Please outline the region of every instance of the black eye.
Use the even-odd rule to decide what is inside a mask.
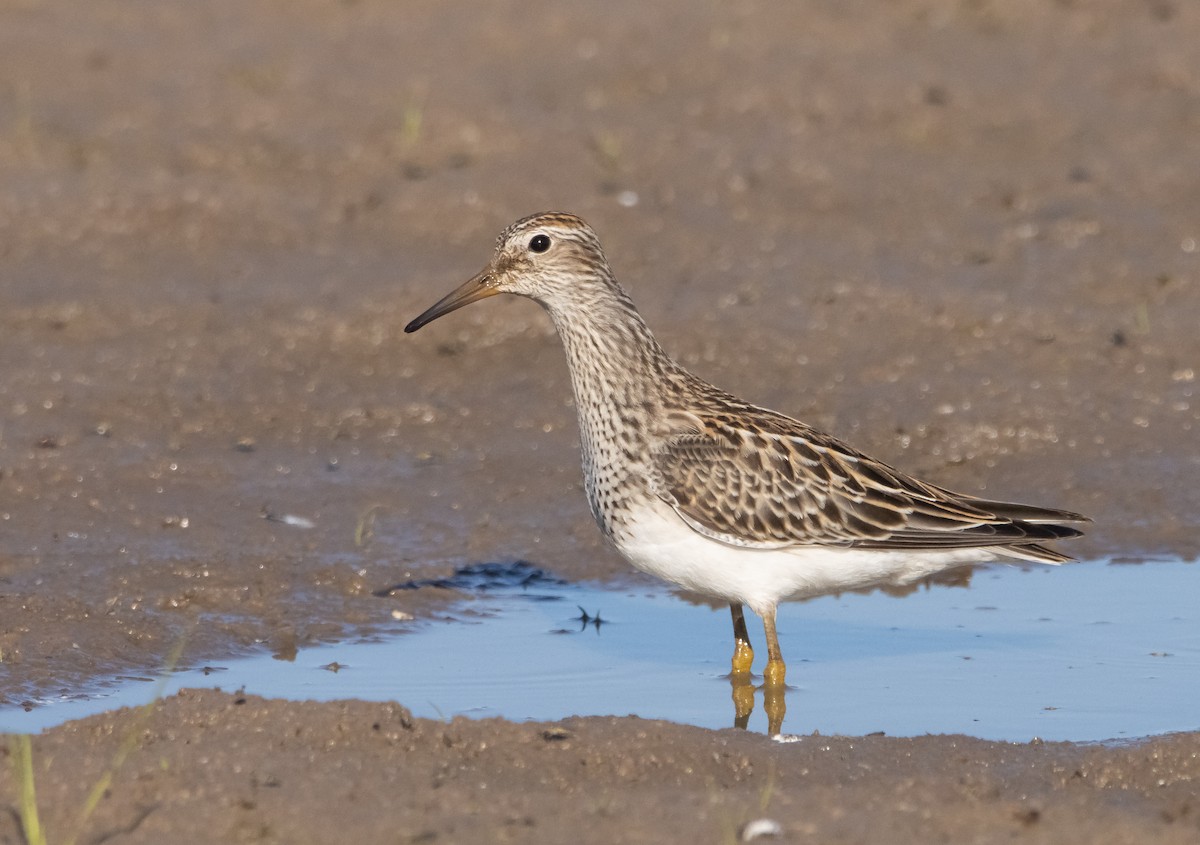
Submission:
[[[551,242],[550,238],[544,234],[537,234],[529,241],[529,250],[535,253],[544,253],[550,248]]]

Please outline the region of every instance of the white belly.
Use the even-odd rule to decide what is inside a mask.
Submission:
[[[865,587],[910,583],[937,572],[967,564],[1006,559],[1004,553],[989,549],[903,552],[847,549],[815,546],[778,550],[760,550],[732,547],[692,531],[664,502],[662,506],[639,510],[634,521],[615,542],[619,550],[636,568],[692,591],[728,601],[745,604],[761,616],[781,601],[796,600]]]

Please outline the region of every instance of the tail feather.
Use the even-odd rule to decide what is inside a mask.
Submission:
[[[999,551],[1008,556],[1018,559],[1047,564],[1055,565],[1076,560],[1070,556],[1037,544],[1018,545],[1002,547]]]
[[[1092,521],[1089,517],[1069,511],[1015,503],[987,500],[971,497],[969,501],[973,506],[1009,520],[1034,524],[1071,523],[1088,523]],[[1078,536],[1079,531],[1075,534],[1067,534],[1062,536]]]

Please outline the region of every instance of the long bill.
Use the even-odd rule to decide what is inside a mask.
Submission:
[[[404,332],[409,333],[414,332],[430,322],[444,315],[476,301],[495,295],[501,292],[494,286],[490,268],[486,268],[465,283],[448,294],[405,326]]]

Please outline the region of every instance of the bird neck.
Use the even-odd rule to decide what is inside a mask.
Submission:
[[[585,414],[589,408],[607,407],[616,410],[652,404],[665,375],[678,368],[658,343],[630,299],[615,282],[610,281],[565,304],[543,303],[552,318],[565,349],[578,408]]]
[[[630,491],[646,488],[653,474],[649,448],[656,435],[655,424],[666,393],[678,378],[679,368],[662,350],[632,303],[614,281],[577,290],[566,304],[543,302],[553,320],[566,351],[578,416],[585,487],[591,511],[605,536],[616,537],[618,512],[629,506]]]

